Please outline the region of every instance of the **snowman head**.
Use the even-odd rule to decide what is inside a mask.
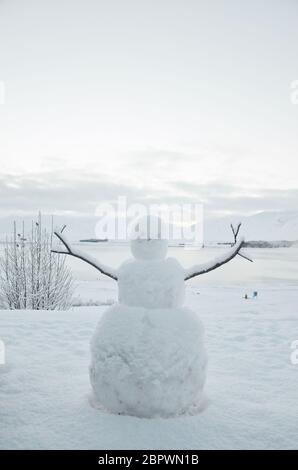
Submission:
[[[154,260],[163,259],[166,257],[168,245],[168,240],[163,237],[164,232],[164,228],[161,218],[150,215],[138,219],[133,228],[131,235],[131,240],[130,245],[132,254],[136,259],[149,260]]]

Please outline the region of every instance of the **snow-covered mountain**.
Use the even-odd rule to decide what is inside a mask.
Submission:
[[[285,212],[262,212],[251,216],[239,217],[227,217],[215,219],[205,219],[204,228],[204,235],[205,241],[224,241],[231,240],[231,234],[230,223],[242,222],[241,233],[248,240],[265,240],[269,241],[278,240],[298,240],[298,209],[297,211]]]

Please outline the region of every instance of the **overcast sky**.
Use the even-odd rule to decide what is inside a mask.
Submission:
[[[291,83],[298,78],[298,0],[108,0],[0,0],[0,80],[5,84],[5,101],[0,106],[0,214],[10,215],[19,212],[34,212],[38,209],[48,212],[93,213],[98,202],[115,199],[119,195],[128,195],[131,201],[202,201],[210,215],[233,213],[248,214],[263,210],[298,210],[298,105],[291,102]]]

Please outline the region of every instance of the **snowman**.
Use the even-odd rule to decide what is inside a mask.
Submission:
[[[203,396],[207,360],[204,345],[204,329],[197,313],[184,306],[185,281],[215,269],[233,259],[240,251],[244,239],[237,241],[237,234],[233,247],[221,257],[203,265],[197,265],[185,270],[176,259],[167,257],[168,242],[162,235],[161,224],[151,216],[138,222],[138,229],[130,242],[133,258],[126,261],[116,270],[106,266],[90,256],[71,246],[62,232],[55,231],[56,235],[63,244],[65,248],[53,251],[74,256],[88,263],[105,275],[118,282],[118,303],[108,308],[101,318],[91,341],[91,354],[90,377],[95,403],[113,413],[131,415],[141,417],[168,417],[181,414],[200,406]]]

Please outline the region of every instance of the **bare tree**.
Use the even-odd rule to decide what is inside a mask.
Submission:
[[[21,234],[17,232],[16,222],[14,223],[12,239],[6,239],[3,255],[0,258],[0,301],[3,308],[14,309],[27,309],[42,310],[64,309],[70,306],[72,294],[72,279],[71,274],[65,263],[65,257],[56,257],[51,252],[53,240],[53,229],[49,232],[42,228],[42,221],[40,213],[37,221],[33,221],[31,227],[31,231],[28,237],[25,236],[25,228],[23,222]]]

